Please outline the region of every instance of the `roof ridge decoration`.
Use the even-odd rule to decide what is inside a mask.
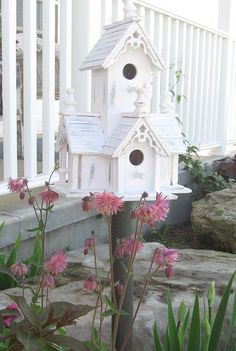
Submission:
[[[154,148],[156,152],[157,152],[162,156],[169,156],[170,154],[170,150],[169,150],[167,145],[162,141],[160,141],[161,139],[153,129],[151,125],[149,124],[145,118],[139,118],[137,123],[135,123],[135,124],[121,144],[117,147],[112,156],[113,157],[118,157],[122,154],[124,154],[129,147],[133,145],[134,141],[137,139],[140,143],[144,143],[148,141],[151,148]],[[127,141],[128,138],[128,143]]]
[[[80,70],[97,69],[101,68],[106,69],[108,68],[118,60],[121,55],[127,51],[127,47],[130,46],[134,49],[142,48],[154,66],[161,71],[165,68],[165,63],[157,52],[148,35],[139,22],[140,20],[137,16],[129,21],[127,19],[123,21],[115,23],[111,26],[106,27],[104,32],[84,61],[80,67]],[[112,43],[108,42],[113,38]]]

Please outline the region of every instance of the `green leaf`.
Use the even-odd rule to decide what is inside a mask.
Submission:
[[[200,320],[199,301],[198,294],[196,293],[195,301],[194,306],[190,328],[189,335],[187,350],[188,351],[200,351],[200,341],[201,337],[200,326]]]
[[[127,311],[121,310],[117,310],[116,312],[120,315],[124,316],[128,316],[130,314],[126,312]]]
[[[114,312],[115,310],[115,306],[109,297],[105,295],[103,299],[105,304],[109,306],[111,310],[112,309]]]
[[[154,341],[155,351],[163,351],[161,344],[161,343],[158,332],[157,324],[155,321],[153,329],[153,333]]]
[[[40,227],[34,227],[36,228],[29,229],[26,231],[31,232],[39,232],[40,231]]]
[[[0,273],[1,273],[5,274],[9,276],[16,282],[17,282],[17,281],[14,275],[6,265],[4,265],[0,264]]]
[[[234,327],[236,323],[236,290],[234,296],[234,301],[233,306],[231,319],[230,324],[230,329],[232,330]]]
[[[36,330],[40,331],[41,327],[40,326],[40,321],[37,315],[34,311],[27,303],[24,297],[23,296],[19,296],[7,295],[15,302],[16,302],[25,318]]]
[[[39,336],[37,335],[31,335],[29,332],[29,330],[25,330],[21,327],[20,326],[17,330],[17,338],[20,343],[24,346],[24,350],[27,351],[38,351],[43,349],[46,345],[45,341]]]
[[[172,306],[171,297],[169,292],[168,294],[168,333],[169,337],[170,351],[180,351],[180,347],[179,343],[177,327],[175,321]]]
[[[20,247],[21,242],[21,238],[20,233],[17,237],[14,245],[10,255],[7,261],[7,266],[9,267],[16,262],[17,253]]]
[[[108,317],[114,315],[116,312],[114,310],[110,309],[106,311],[101,314],[102,317]]]
[[[53,320],[59,320],[66,314],[71,320],[76,319],[87,314],[95,308],[93,306],[85,305],[80,304],[76,305],[70,303],[64,302],[54,302],[45,307],[39,316],[41,324],[44,324],[48,322],[50,323],[49,319],[52,318],[52,311],[53,313]]]
[[[178,321],[181,322],[185,317],[187,312],[187,308],[183,300],[182,301],[178,310]]]
[[[170,351],[170,342],[169,337],[168,326],[167,326],[165,335],[164,344],[164,351]]]
[[[89,349],[81,342],[69,336],[57,335],[52,335],[46,338],[48,344],[54,344],[59,345],[63,347],[67,348],[71,351],[89,351]],[[39,351],[38,349],[37,351]]]
[[[0,225],[0,234],[2,232],[4,227],[5,221],[3,221]]]
[[[185,333],[187,328],[190,316],[190,311],[189,309],[185,317],[182,327],[180,327],[178,337],[179,335],[179,341],[180,347],[182,347],[184,340]]]
[[[35,238],[34,240],[34,244],[33,253],[31,257],[25,262],[27,263],[31,263],[31,267],[29,271],[28,272],[28,277],[30,278],[36,276],[41,265],[42,257],[42,250],[40,234],[38,233]]]
[[[232,284],[235,277],[236,271],[232,276],[225,290],[219,306],[216,314],[212,329],[211,337],[210,338],[208,351],[216,351],[217,349],[220,338],[221,333],[224,321],[229,298],[231,291]]]

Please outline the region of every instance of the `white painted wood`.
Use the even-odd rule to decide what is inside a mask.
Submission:
[[[102,31],[104,26],[109,24],[112,23],[112,1],[110,0],[102,0],[102,4],[101,19],[101,29]]]
[[[221,77],[222,57],[222,37],[218,36],[217,43],[217,51],[216,70],[216,79],[214,93],[215,91],[214,97],[213,116],[216,116],[217,116],[217,120],[216,117],[214,119],[214,120],[212,132],[213,139],[217,141],[219,134],[218,132],[219,124],[218,122],[220,117],[219,109],[220,101],[220,87]]]
[[[194,28],[193,33],[193,45],[192,66],[191,87],[190,107],[188,119],[191,115],[191,124],[188,133],[188,135],[191,141],[194,140],[195,134],[195,132],[197,128],[199,117],[196,113],[198,102],[198,88],[199,80],[198,82],[199,68],[199,64],[200,54],[199,47],[200,33],[200,29],[198,28]]]
[[[152,111],[155,112],[159,112],[160,110],[161,90],[161,72],[155,72],[153,78],[153,92],[152,107]],[[163,15],[159,14],[155,14],[155,26],[154,45],[155,45],[160,56],[162,57],[163,51],[162,53],[163,41]]]
[[[17,176],[17,143],[16,120],[16,4],[15,0],[2,0],[2,66],[2,83],[3,105],[3,128],[4,136],[3,140],[4,144],[4,178],[6,181],[9,177],[16,178]]]
[[[199,57],[199,61],[198,82],[198,90],[197,94],[198,98],[197,110],[196,114],[197,118],[196,130],[195,137],[193,141],[197,147],[199,144],[201,139],[202,123],[203,103],[204,96],[205,72],[206,47],[206,31],[201,30],[200,33]]]
[[[43,174],[50,174],[54,167],[54,137],[54,122],[53,118],[54,112],[55,88],[55,6],[53,2],[49,0],[44,0],[43,3]]]
[[[204,65],[205,72],[204,81],[204,89],[203,106],[202,123],[201,138],[204,144],[205,143],[207,142],[207,135],[209,131],[209,127],[208,123],[209,117],[209,112],[208,108],[209,104],[209,92],[210,76],[212,61],[212,35],[211,33],[207,33],[206,42],[206,59]]]
[[[176,154],[172,156],[171,173],[171,182],[172,186],[176,186],[178,183],[178,160],[179,158],[177,154]]]
[[[170,58],[170,53],[171,33],[171,18],[168,16],[164,16],[163,21],[163,42],[162,53],[162,57],[164,60],[166,67],[166,69],[162,72],[161,79],[161,89],[163,95],[163,93],[165,94],[168,90],[169,92],[169,85],[170,67],[170,63],[171,65]]]
[[[192,67],[193,45],[193,26],[188,26],[187,29],[186,42],[185,53],[186,57],[185,61],[184,78],[185,82],[184,87],[184,96],[186,96],[186,100],[184,101],[183,108],[183,126],[186,131],[187,135],[189,135],[189,133],[192,128],[192,121],[190,115],[190,105],[192,101],[191,99],[192,77]]]
[[[180,66],[178,60],[179,39],[179,21],[177,20],[172,20],[171,40],[170,49],[171,50],[170,55],[170,79],[169,77],[170,83],[170,88],[173,92],[175,96],[173,100],[175,103],[176,101],[176,94],[177,90],[176,77],[176,73],[180,68]]]
[[[72,43],[72,0],[60,0],[60,58],[60,110],[62,111],[63,106],[66,93],[66,90],[71,87],[71,69],[72,59],[71,55]]]
[[[28,0],[24,0],[23,4],[24,22],[24,53],[23,57],[24,67],[24,77],[23,81],[24,95],[24,106],[23,108],[24,118],[24,176],[28,178],[34,178],[37,173],[37,146],[36,123],[36,81],[37,83],[36,71],[36,1]]]
[[[70,190],[73,192],[78,191],[78,182],[79,164],[79,156],[77,155],[72,155],[71,173],[71,179]]]
[[[216,67],[217,61],[217,57],[219,53],[217,51],[217,36],[213,35],[211,39],[212,43],[211,48],[211,60],[210,65],[209,86],[208,103],[207,122],[208,120],[207,126],[207,130],[205,134],[205,143],[209,143],[214,142],[213,131],[215,121],[217,124],[218,115],[213,115],[214,106],[215,102],[216,77],[217,65]]]
[[[160,192],[161,174],[161,159],[160,155],[156,154],[155,157],[155,190],[156,192]]]
[[[186,34],[187,24],[184,22],[180,22],[179,25],[179,41],[178,60],[179,67],[182,71],[184,75],[185,70],[186,54]],[[181,103],[176,106],[178,114],[179,114],[179,118],[182,122],[182,124],[184,120],[183,111],[183,107],[184,101],[183,97],[184,95],[184,91],[185,79],[183,78],[179,83],[177,87],[177,94],[181,96]]]

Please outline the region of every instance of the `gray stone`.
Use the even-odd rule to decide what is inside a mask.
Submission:
[[[236,185],[234,185],[230,188],[208,194],[204,199],[193,203],[192,220],[194,235],[196,241],[204,242],[208,248],[234,253],[236,253],[236,210],[235,212],[236,204]]]
[[[211,281],[215,281],[217,289],[216,305],[218,304],[227,283],[236,266],[236,255],[227,253],[207,250],[183,249],[179,250],[179,259],[174,270],[174,277],[171,281],[167,279],[163,271],[159,271],[157,275],[152,280],[148,288],[134,326],[135,346],[135,351],[149,351],[153,349],[153,341],[152,330],[154,321],[157,321],[160,334],[163,337],[166,328],[167,312],[167,292],[170,287],[175,314],[183,298],[187,305],[192,307],[196,290],[198,290],[200,298],[200,304],[202,309],[206,290]],[[50,291],[49,297],[50,301],[68,301],[76,304],[83,303],[91,305],[95,305],[96,297],[83,289],[83,282],[86,277],[94,273],[92,255],[84,256],[82,249],[67,253],[68,255],[70,264],[66,274],[57,280],[57,288]],[[156,247],[160,247],[158,243],[146,243],[142,252],[138,256],[134,266],[134,305],[137,306],[147,272],[149,267],[152,254]],[[92,312],[77,321],[77,325],[68,328],[68,333],[72,336],[81,340],[85,340],[90,338],[90,330],[92,318]],[[106,275],[108,268],[108,245],[98,245],[97,250],[99,266],[99,275],[103,280]],[[103,337],[105,342],[109,342],[110,336],[110,318],[104,319]],[[3,291],[0,295],[0,308],[6,306],[10,300]],[[19,289],[10,289],[6,293],[20,294]],[[219,351],[225,351],[222,345]],[[29,294],[27,290],[27,298],[29,298]],[[110,290],[106,290],[107,295]],[[226,332],[223,333],[225,338]],[[231,308],[229,305],[229,312]]]

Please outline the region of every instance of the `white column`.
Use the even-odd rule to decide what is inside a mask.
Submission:
[[[66,89],[71,88],[71,63],[72,65],[71,59],[72,37],[72,0],[60,0],[60,110],[62,113],[64,106],[64,101],[66,94]]]
[[[15,178],[17,177],[17,138],[16,125],[17,121],[16,116],[16,0],[2,0],[2,57],[2,82],[3,92],[2,90],[3,98],[3,113],[4,157],[4,180],[10,177]]]
[[[222,154],[226,154],[230,148],[230,144],[231,124],[232,118],[231,114],[232,112],[233,96],[236,92],[233,92],[233,78],[232,76],[233,68],[236,64],[232,59],[233,57],[233,42],[232,38],[236,33],[236,2],[233,0],[219,0],[219,9],[218,24],[218,28],[228,33],[228,39],[223,39],[222,54],[222,60],[221,87],[221,91],[219,105],[219,121],[218,136],[221,142],[221,150]]]
[[[31,178],[35,177],[37,173],[37,154],[36,131],[36,0],[24,0],[23,4],[24,32],[24,78],[23,82],[24,92],[24,163],[24,176]]]
[[[48,0],[44,0],[43,3],[43,174],[50,174],[54,167],[54,126],[55,104],[55,5],[54,1]]]
[[[76,92],[76,98],[78,105],[80,111],[90,111],[91,107],[91,78],[90,71],[79,72],[79,67],[93,46],[100,37],[101,35],[101,10],[102,12],[101,0],[73,0],[72,3],[72,74],[72,86]]]

